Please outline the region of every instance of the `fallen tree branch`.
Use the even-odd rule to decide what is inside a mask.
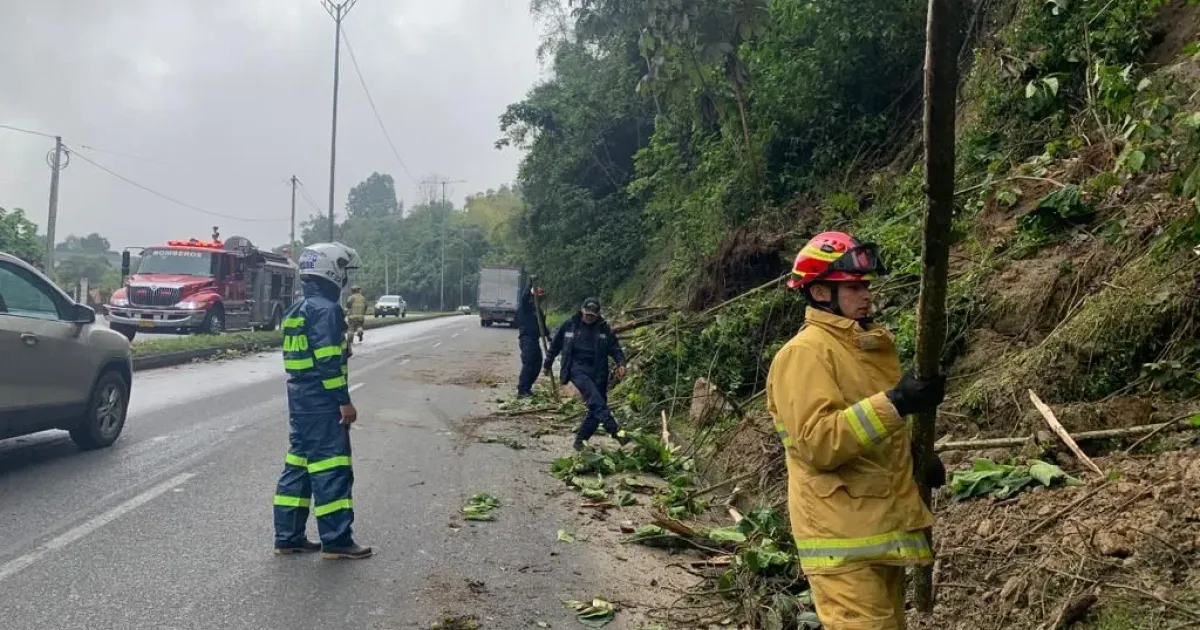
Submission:
[[[1107,429],[1075,433],[1070,435],[1076,442],[1137,436],[1145,436],[1149,437],[1167,430],[1181,430],[1188,428],[1177,419],[1169,422],[1116,429]],[[1037,439],[1033,435],[1023,437],[1001,438],[943,442],[936,445],[936,450],[940,452],[962,450],[983,450],[997,448],[1019,447]]]
[[[508,417],[529,415],[542,413],[556,410],[559,407],[551,405],[518,410],[497,411],[497,415]]]
[[[1028,397],[1051,428],[1075,455],[1102,478],[1105,474],[1082,450],[1058,420],[1051,409],[1039,398],[1033,390],[1028,390]]]
[[[650,325],[666,321],[669,313],[656,313],[622,324],[613,327],[613,333],[618,334],[626,332]]]
[[[777,278],[755,288],[738,295],[703,312],[701,316],[707,316],[747,297],[758,293],[774,286],[780,283],[787,278],[790,274],[785,274]]]

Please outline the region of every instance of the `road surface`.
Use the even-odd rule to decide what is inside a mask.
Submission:
[[[476,319],[462,316],[370,331],[351,363],[352,392],[361,417],[353,432],[357,539],[376,548],[377,556],[365,561],[324,561],[315,556],[276,557],[272,553],[271,500],[288,442],[283,380],[278,353],[137,373],[126,431],[112,449],[80,453],[63,433],[53,432],[0,442],[0,626],[6,630],[374,629],[427,628],[444,615],[475,614],[484,629],[532,628],[543,619],[559,629],[576,623],[560,602],[614,592],[610,553],[557,542],[557,530],[584,512],[546,472],[549,463],[568,448],[569,436],[555,436],[522,452],[477,441],[489,406],[508,391],[488,386],[517,372],[514,331],[479,327]],[[458,515],[468,495],[488,491],[503,502],[496,523],[466,523]],[[609,628],[640,628],[629,618],[621,618]]]
[[[179,339],[189,336],[178,334],[148,334],[144,332],[136,335],[132,343],[139,344],[149,341],[168,339]],[[97,320],[99,324],[108,325],[107,319],[102,313],[97,313]],[[409,313],[412,315],[422,316],[425,313],[418,311]],[[374,316],[368,315],[367,320],[374,319]],[[384,317],[385,320],[393,318]]]

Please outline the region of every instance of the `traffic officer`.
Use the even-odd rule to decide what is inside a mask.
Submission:
[[[352,342],[352,338],[357,332],[358,341],[362,343],[364,331],[363,332],[367,307],[367,299],[361,294],[362,288],[358,285],[351,287],[351,294],[346,300],[349,328],[349,335],[347,339],[347,346]]]
[[[617,378],[624,378],[626,371],[626,359],[616,336],[609,325],[600,315],[600,301],[596,298],[586,298],[578,312],[558,329],[550,346],[543,368],[547,376],[552,376],[553,361],[561,352],[560,382],[573,384],[585,400],[587,407],[587,414],[578,431],[573,446],[578,451],[583,449],[584,443],[594,435],[601,424],[622,446],[628,442],[608,406],[607,395],[610,357],[615,361]]]
[[[808,305],[804,327],[774,356],[767,382],[768,408],[785,446],[790,520],[803,572],[808,577],[818,616],[826,630],[904,630],[904,568],[932,564],[932,550],[922,530],[932,525],[933,517],[920,498],[914,476],[910,436],[905,416],[934,409],[943,400],[944,380],[920,381],[911,373],[901,376],[899,357],[891,333],[872,322],[871,280],[886,273],[873,245],[859,245],[848,233],[828,232],[816,236],[798,253],[788,285],[804,292]],[[926,478],[936,486],[938,471],[945,478],[939,462]]]
[[[288,311],[283,322],[283,349],[290,418],[290,447],[274,498],[275,554],[323,551],[324,559],[360,559],[370,557],[373,549],[356,544],[352,536],[353,513],[350,426],[358,417],[350,398],[347,379],[347,353],[343,352],[347,321],[338,300],[347,283],[349,271],[360,264],[356,251],[339,243],[321,243],[305,247],[299,258],[304,297]],[[316,517],[320,544],[308,540],[305,530],[310,508]]]
[[[516,315],[521,361],[522,365],[517,388],[517,398],[529,397],[532,392],[532,387],[538,376],[543,357],[540,342],[541,338],[547,334],[545,315],[538,302],[545,294],[543,289],[534,285],[536,277],[531,276],[527,286],[522,288],[521,296]]]

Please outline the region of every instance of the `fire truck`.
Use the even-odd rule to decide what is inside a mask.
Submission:
[[[235,329],[274,330],[279,326],[284,313],[297,297],[298,266],[286,256],[259,249],[244,237],[233,236],[221,242],[214,233],[213,240],[170,240],[166,245],[142,248],[136,272],[130,275],[131,259],[128,248],[122,254],[123,287],[114,292],[107,306],[109,326],[132,340],[137,333],[216,334]]]

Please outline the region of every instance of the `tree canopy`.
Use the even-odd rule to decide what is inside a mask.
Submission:
[[[14,208],[10,210],[0,207],[0,250],[13,255],[31,264],[41,266],[45,250],[44,239],[37,234],[37,225],[26,218],[24,209]]]

